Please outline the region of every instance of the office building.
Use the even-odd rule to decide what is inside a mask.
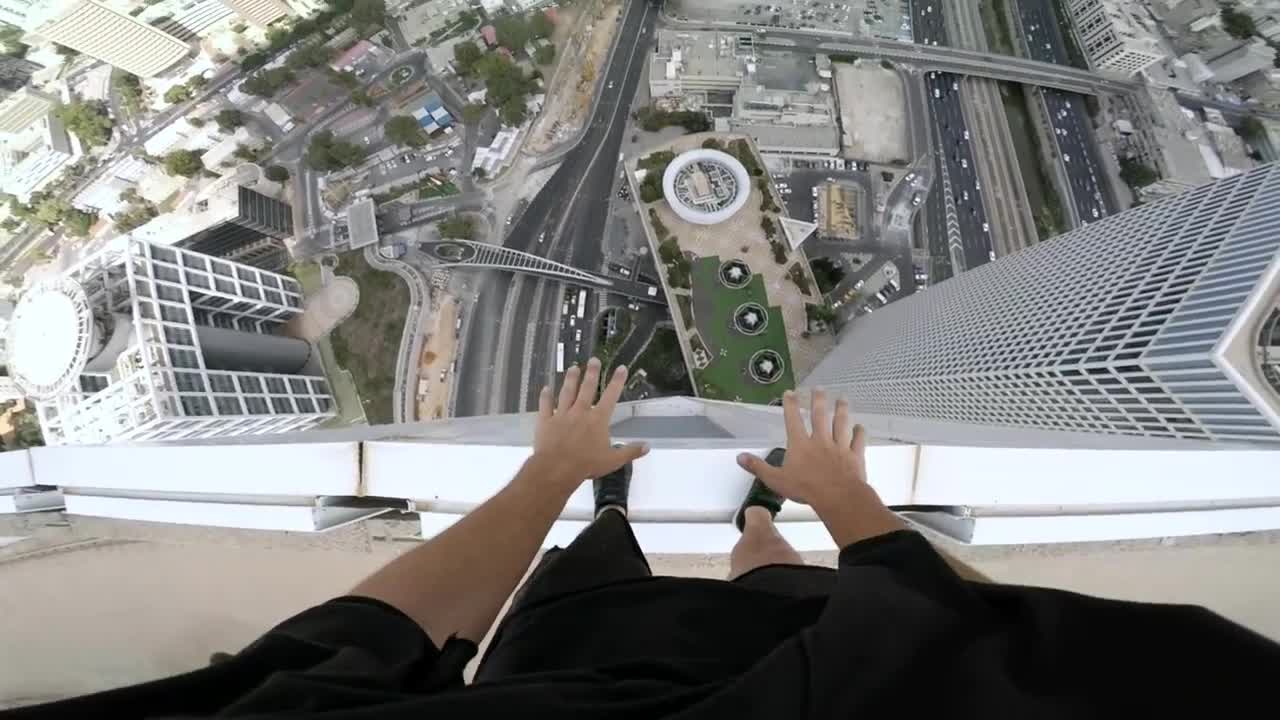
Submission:
[[[1118,0],[1070,0],[1069,9],[1086,56],[1096,70],[1132,75],[1168,58],[1168,54],[1161,44],[1158,31],[1143,8],[1134,3],[1122,2]]]
[[[1019,430],[1101,434],[1188,441],[1280,444],[1280,350],[1276,345],[1280,311],[1280,165],[1272,164],[1091,224],[954,278],[855,321],[804,384],[827,387],[846,396],[859,415],[967,427],[996,443]],[[1089,442],[1065,439],[1067,445]]]
[[[10,374],[26,396],[35,400],[46,442],[53,445],[208,438],[281,432],[310,428],[334,415],[334,402],[325,380],[314,371],[311,344],[279,334],[286,321],[302,312],[302,288],[291,278],[182,249],[154,244],[126,236],[56,278],[35,285],[19,299],[9,328]]]
[[[35,35],[85,54],[143,78],[156,76],[187,56],[192,51],[188,44],[149,24],[94,0],[79,0],[32,31]]]
[[[1233,82],[1251,73],[1275,67],[1276,50],[1263,41],[1242,44],[1236,47],[1205,58],[1205,62],[1217,82],[1226,83]]]
[[[13,195],[23,202],[28,202],[32,194],[45,187],[57,177],[65,167],[79,156],[76,146],[60,120],[54,115],[57,99],[52,96],[26,89],[8,96],[0,105],[0,191]]]
[[[278,189],[273,184],[260,178],[261,170],[253,165],[245,165],[200,194],[188,205],[173,213],[163,215],[133,230],[131,236],[148,242],[176,247],[273,271],[283,270],[290,262],[285,241],[293,235],[292,207],[267,192]]]
[[[264,27],[280,19],[289,15],[289,6],[280,0],[218,0],[246,20],[256,25]]]
[[[665,98],[688,100],[694,95],[708,103],[728,106],[743,80],[751,71],[749,64],[755,61],[754,38],[749,34],[710,32],[689,32],[662,29],[657,32],[657,46],[650,58],[649,76],[650,94],[656,101]]]

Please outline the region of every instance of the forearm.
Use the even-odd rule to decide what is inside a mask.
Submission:
[[[837,547],[842,549],[856,542],[898,530],[905,529],[909,526],[896,514],[887,508],[873,489],[866,482],[854,482],[837,486],[811,501],[811,505],[831,536]]]
[[[423,627],[438,648],[453,634],[477,642],[484,637],[499,611],[531,563],[549,529],[562,510],[574,486],[573,479],[559,476],[563,473],[554,463],[532,456],[505,488],[439,535],[383,567],[353,589],[352,594],[376,598],[397,607]]]

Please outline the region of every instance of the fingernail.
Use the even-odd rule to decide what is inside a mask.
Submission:
[[[600,367],[601,362],[598,358],[592,357],[589,361],[589,366]]]
[[[627,373],[627,367],[624,365],[619,365],[615,370],[615,374],[621,375]]]
[[[746,453],[741,453],[737,455],[737,461],[741,466],[745,467],[749,465],[751,456]]]

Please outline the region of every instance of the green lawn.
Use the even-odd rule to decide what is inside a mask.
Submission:
[[[392,273],[379,271],[368,264],[360,250],[340,255],[336,274],[352,277],[360,288],[360,298],[355,312],[331,332],[330,340],[337,362],[352,374],[359,397],[363,400],[364,414],[371,425],[391,423],[393,419],[393,400],[396,363],[410,296],[404,281]]]
[[[700,395],[710,398],[732,400],[739,397],[746,403],[767,404],[795,385],[781,309],[770,305],[762,277],[756,274],[745,288],[735,290],[725,287],[719,282],[718,271],[721,261],[718,257],[698,258],[693,264],[692,278],[695,325],[713,361],[704,369],[696,372]],[[751,378],[747,368],[748,361],[755,351],[770,347],[781,355],[786,365],[785,375],[772,385],[760,385]],[[757,336],[745,336],[732,328],[732,317],[736,308],[749,300],[768,308],[769,324],[765,332]],[[721,349],[727,351],[727,355],[721,356]]]

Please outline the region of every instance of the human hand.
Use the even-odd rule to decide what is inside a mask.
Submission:
[[[534,452],[531,460],[566,486],[570,492],[586,479],[600,477],[647,453],[647,447],[638,442],[615,448],[610,445],[609,425],[613,411],[621,394],[628,375],[625,366],[619,366],[600,396],[599,402],[593,406],[602,366],[598,359],[592,357],[579,384],[580,370],[575,366],[567,370],[557,403],[553,406],[551,387],[544,387],[540,394],[538,415],[534,436]]]
[[[826,394],[819,389],[811,393],[810,419],[813,433],[807,432],[794,391],[785,393],[783,403],[788,449],[782,467],[771,466],[758,456],[744,453],[738,456],[738,464],[784,497],[811,505],[841,548],[861,539],[904,527],[901,520],[885,507],[867,481],[865,462],[865,432],[861,425],[851,425],[847,401],[842,398],[836,402],[834,417],[828,415]]]

